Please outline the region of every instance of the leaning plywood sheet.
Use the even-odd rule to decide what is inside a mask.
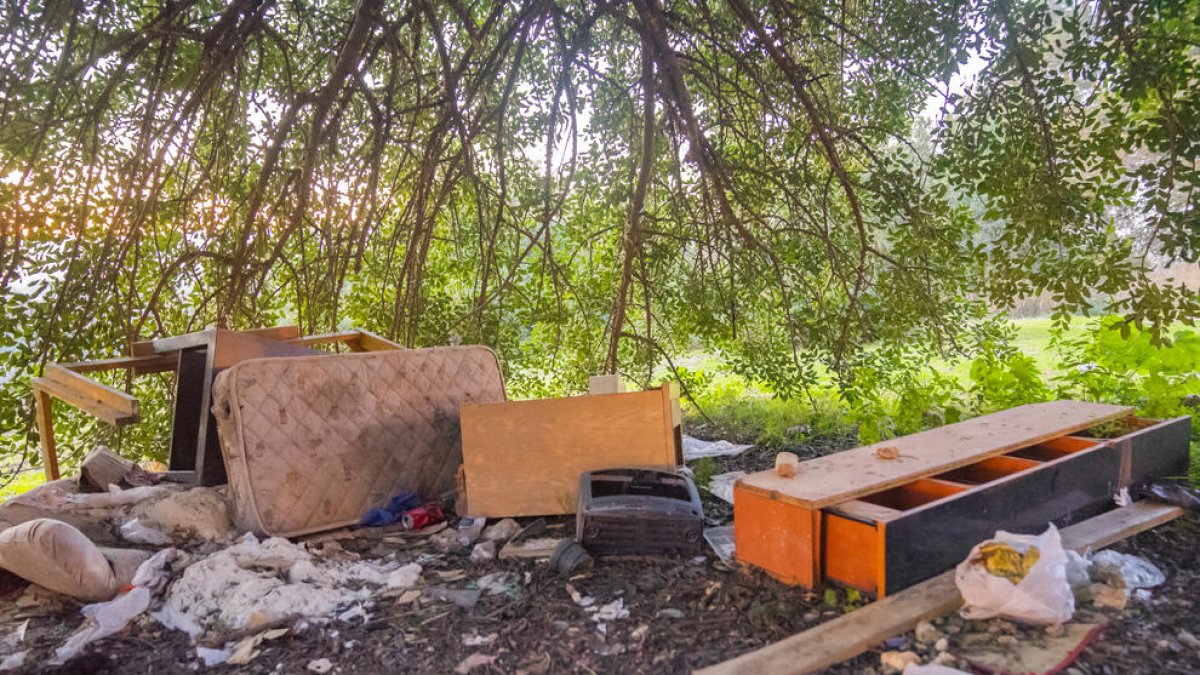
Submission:
[[[214,388],[214,404],[225,462],[240,524],[248,529],[269,535],[292,536],[354,524],[368,508],[382,505],[400,490],[414,490],[427,497],[454,490],[456,469],[462,460],[458,413],[460,404],[504,401],[503,381],[494,352],[482,347],[469,346],[309,357],[246,360],[219,374]]]
[[[580,473],[588,471],[625,466],[648,466],[672,468],[681,463],[678,402],[673,386],[660,389],[486,405],[464,405],[461,411],[465,476],[466,510],[471,516],[502,517],[575,513]]]
[[[740,481],[744,488],[810,508],[818,508],[896,486],[914,479],[953,469],[983,459],[1131,415],[1134,409],[1128,407],[1071,401],[1056,401],[1027,405],[918,433],[804,462],[794,477],[779,477],[772,470],[753,474]],[[876,453],[877,447],[894,447],[900,452],[896,459],[881,459]]]

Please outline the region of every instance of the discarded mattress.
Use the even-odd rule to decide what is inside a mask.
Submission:
[[[370,507],[380,506],[401,489],[431,497],[456,489],[455,473],[462,460],[458,407],[464,403],[502,402],[505,398],[502,378],[496,355],[486,347],[464,346],[309,357],[295,357],[247,360],[220,373],[214,384],[214,411],[239,526],[257,533],[278,536],[293,536],[355,524]]]

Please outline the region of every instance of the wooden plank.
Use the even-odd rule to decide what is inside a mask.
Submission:
[[[283,342],[248,332],[240,332],[216,329],[214,335],[214,341],[210,350],[213,355],[212,364],[214,376],[217,370],[224,369],[242,361],[255,358],[326,355],[326,353],[288,342]]]
[[[739,673],[809,673],[818,671],[854,657],[886,639],[913,628],[920,622],[957,610],[963,602],[954,582],[955,570],[950,571],[898,593],[768,646],[695,672],[704,675],[735,675]],[[1064,546],[1078,551],[1101,548],[1179,517],[1184,511],[1178,507],[1141,501],[1129,507],[1114,510],[1061,530]]]
[[[48,393],[38,390],[35,386],[34,391],[35,411],[39,437],[39,441],[45,474],[47,481],[57,480],[60,476],[53,426],[53,399]]]
[[[352,330],[304,336],[288,340],[289,344],[304,346],[311,346],[324,344],[345,343],[353,343],[358,341],[361,337],[361,333],[356,330]]]
[[[77,392],[81,395],[97,401],[109,407],[124,412],[123,417],[132,418],[135,422],[139,416],[139,403],[137,398],[125,392],[99,382],[56,364],[47,364],[44,370],[44,377],[59,383]]]
[[[940,473],[993,456],[1131,415],[1133,410],[1129,407],[1070,401],[1055,401],[1018,407],[931,430],[830,455],[801,463],[795,477],[780,477],[770,470],[749,475],[739,481],[746,489],[768,494],[778,494],[779,498],[810,508],[817,508],[891,488],[924,476]],[[900,458],[886,460],[876,457],[876,449],[883,446],[896,447],[900,452]]]
[[[361,351],[373,351],[396,350],[405,349],[402,345],[365,330],[357,330]]]
[[[830,507],[830,511],[853,519],[871,523],[884,522],[901,515],[903,511],[859,500],[849,500]]]
[[[31,379],[31,386],[36,390],[53,396],[109,424],[119,427],[137,422],[140,418],[135,397],[129,397],[130,401],[120,407],[108,404],[107,397],[98,394],[99,388],[105,386],[79,376],[91,386],[68,383],[45,377]]]
[[[295,325],[283,325],[237,331],[213,327],[200,331],[181,335],[134,342],[131,344],[130,351],[133,356],[143,356],[155,353],[160,354],[211,344],[218,333],[233,333],[273,341],[289,341],[300,337],[299,327]]]
[[[118,369],[135,368],[142,372],[147,372],[146,369],[171,370],[174,365],[174,358],[170,355],[152,355],[142,357],[130,356],[89,361],[65,362],[56,365],[78,373],[98,372]]]
[[[489,404],[465,404],[461,406],[461,428],[466,482],[467,504],[471,516],[501,517],[574,513],[576,505],[580,472],[623,466],[652,466],[672,468],[676,466],[674,448],[666,444],[671,432],[671,419],[664,417],[663,391],[657,390]]]

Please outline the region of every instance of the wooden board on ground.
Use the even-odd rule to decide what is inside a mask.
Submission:
[[[671,385],[659,389],[564,398],[461,406],[461,416],[467,511],[471,517],[510,517],[575,513],[580,473],[587,471],[626,466],[672,468],[681,463],[678,406],[678,399]]]
[[[749,475],[739,481],[744,488],[799,505],[815,509],[899,485],[921,477],[943,472],[974,462],[1131,415],[1134,410],[1129,407],[1071,401],[1056,401],[1027,405],[918,433],[830,455],[801,463],[795,477],[780,477],[770,470]],[[900,451],[897,459],[882,459],[876,455],[877,448],[890,446]]]
[[[738,673],[809,673],[818,671],[854,657],[886,639],[911,629],[919,623],[956,610],[961,606],[962,600],[955,584],[955,569],[881,600],[763,648],[697,671],[701,675],[734,675]],[[1128,507],[1113,510],[1061,530],[1064,546],[1079,552],[1101,548],[1179,517],[1184,512],[1180,507],[1141,501]]]

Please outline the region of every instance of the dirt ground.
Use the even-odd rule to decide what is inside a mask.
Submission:
[[[726,566],[712,554],[693,560],[600,560],[594,568],[565,579],[543,562],[523,560],[468,561],[467,551],[435,554],[424,539],[402,544],[355,538],[341,540],[342,554],[371,559],[399,552],[398,560],[423,559],[423,579],[453,588],[472,588],[479,577],[492,572],[510,572],[510,588],[496,595],[483,594],[472,609],[426,597],[380,596],[365,614],[344,622],[301,622],[280,638],[263,642],[249,665],[203,668],[187,636],[144,617],[127,631],[94,645],[83,655],[59,667],[48,666],[49,654],[81,623],[77,603],[56,594],[31,597],[24,582],[0,572],[0,635],[27,622],[23,647],[30,651],[25,666],[13,672],[103,673],[177,673],[189,672],[304,673],[452,672],[472,656],[477,666],[470,672],[581,673],[677,673],[712,664],[778,640],[849,611],[846,594],[839,592],[837,605],[827,604],[824,593],[814,594]],[[1168,582],[1119,612],[1081,607],[1080,617],[1108,624],[1103,633],[1074,664],[1072,674],[1200,673],[1200,598],[1194,590],[1200,587],[1200,520],[1194,514],[1118,545],[1119,550],[1144,556],[1165,571]],[[1034,639],[1039,629],[1024,629],[1005,622],[970,622],[955,618],[938,624],[950,653],[1000,634],[1012,634],[1017,640]],[[769,467],[775,454],[752,449],[738,459],[719,459],[720,471]],[[878,648],[831,670],[836,673],[882,672]],[[927,662],[939,652],[910,634],[890,641],[886,649],[914,650]],[[846,447],[849,439],[835,439],[794,449],[806,457]],[[708,519],[719,523],[732,516],[727,504],[705,496]],[[570,533],[574,523],[565,518],[549,521],[551,532]],[[599,621],[592,610],[606,605],[615,616]],[[572,594],[595,599],[591,608],[581,607]]]

